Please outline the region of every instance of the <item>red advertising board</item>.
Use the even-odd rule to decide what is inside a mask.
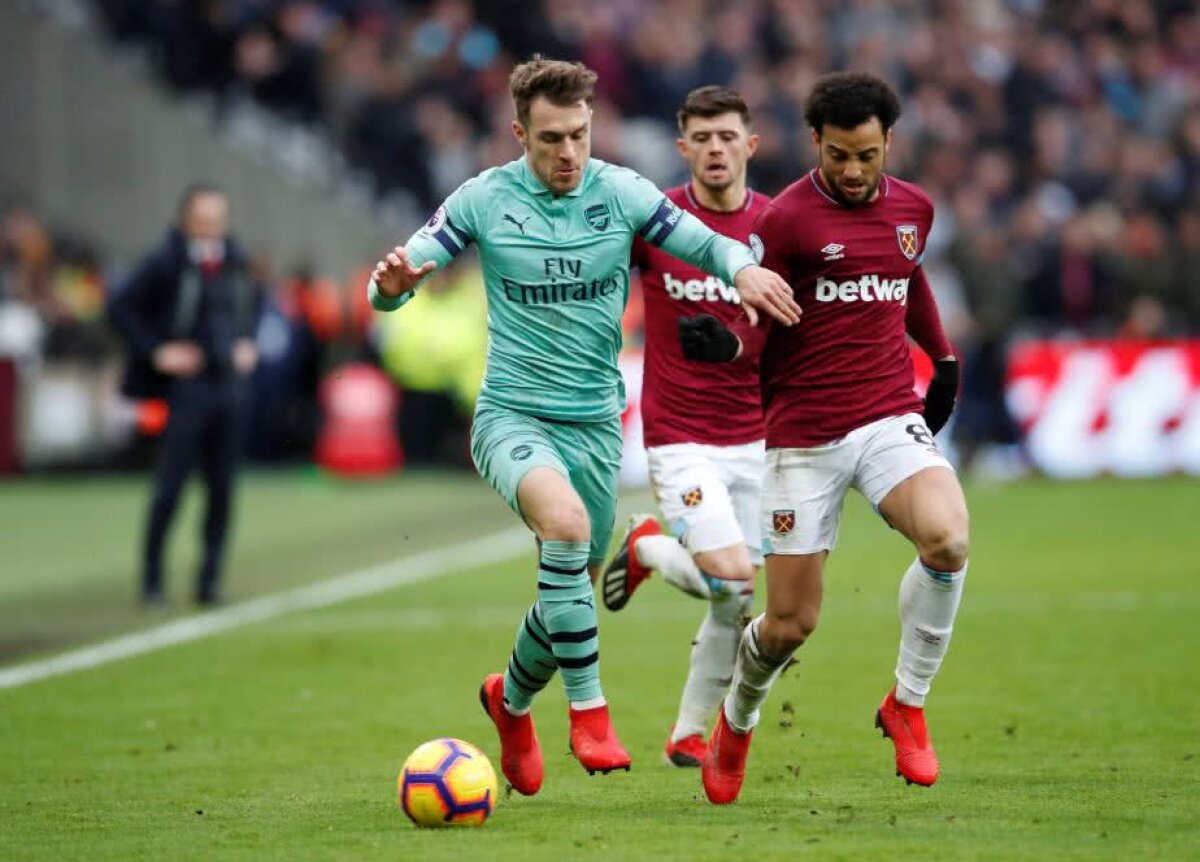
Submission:
[[[1145,477],[1175,474],[1200,475],[1200,339],[1156,342],[1026,342],[1015,347],[1010,354],[1005,393],[1009,410],[1021,428],[1027,453],[1037,469],[1054,478],[1084,478],[1101,475]],[[626,443],[621,475],[626,485],[645,484],[645,457],[641,447],[640,403],[641,351],[630,350],[620,357],[630,403],[624,419]],[[930,375],[931,364],[920,350],[913,348],[918,393],[923,393]]]
[[[1028,454],[1037,468],[1051,476],[1079,479],[1096,475],[1153,476],[1180,473],[1200,475],[1200,340],[1152,342],[1030,342],[1016,346],[1010,355],[1005,393],[1010,412],[1022,428]]]

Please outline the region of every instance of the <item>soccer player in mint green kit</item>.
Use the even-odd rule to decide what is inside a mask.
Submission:
[[[735,286],[753,319],[761,309],[787,326],[799,319],[799,310],[782,278],[758,266],[749,248],[713,232],[669,201],[654,185],[632,171],[590,158],[591,104],[596,74],[581,64],[535,58],[514,68],[509,82],[516,115],[512,128],[526,155],[486,171],[459,187],[416,234],[377,264],[368,292],[375,309],[398,310],[429,273],[452,259],[473,242],[478,246],[489,304],[487,369],[472,428],[472,455],[481,474],[536,533],[538,545],[537,598],[523,618],[505,674],[489,674],[480,689],[481,702],[500,733],[502,771],[516,791],[531,796],[542,786],[543,760],[530,713],[533,698],[560,669],[569,703],[571,751],[589,773],[628,769],[631,759],[617,738],[600,684],[597,622],[592,585],[607,550],[615,516],[624,393],[617,362],[621,341],[621,319],[628,295],[630,247],[635,234]]]

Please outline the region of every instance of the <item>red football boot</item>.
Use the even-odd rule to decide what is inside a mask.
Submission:
[[[672,729],[665,746],[665,758],[668,763],[677,767],[700,767],[706,751],[707,743],[700,734],[692,734],[675,741],[672,737],[674,730]]]
[[[629,526],[619,545],[619,550],[601,574],[601,593],[605,606],[611,611],[622,610],[641,583],[650,577],[652,570],[639,562],[634,547],[636,541],[644,536],[661,534],[661,528],[652,514],[636,514],[630,517]]]
[[[489,674],[480,687],[480,701],[485,711],[495,724],[499,734],[501,746],[501,765],[503,774],[514,789],[521,794],[529,796],[536,794],[541,787],[544,773],[544,763],[531,715],[513,716],[504,706],[504,678],[502,674]]]
[[[702,762],[702,780],[707,797],[713,804],[728,804],[736,801],[744,781],[747,758],[753,730],[741,734],[728,725],[723,707],[718,710],[718,720],[708,744],[706,753]]]
[[[896,700],[894,687],[887,695],[877,711],[875,725],[888,738],[893,742],[895,749],[896,774],[905,778],[909,785],[914,783],[924,786],[935,784],[939,771],[939,764],[931,742],[925,721],[923,708],[905,705]]]
[[[570,709],[570,750],[590,775],[600,772],[606,774],[617,769],[630,770],[631,759],[617,737],[612,725],[607,705],[584,710]]]

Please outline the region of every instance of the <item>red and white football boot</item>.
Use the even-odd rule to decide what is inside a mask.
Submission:
[[[700,767],[706,753],[707,743],[701,734],[692,734],[675,741],[673,737],[674,728],[668,736],[664,755],[667,763],[676,767],[693,768]]]
[[[601,592],[604,605],[611,611],[619,611],[626,605],[638,587],[651,575],[652,571],[638,560],[634,547],[637,540],[645,536],[662,534],[661,528],[652,514],[634,514],[630,519],[628,528],[619,545],[619,550],[603,571],[601,578]]]

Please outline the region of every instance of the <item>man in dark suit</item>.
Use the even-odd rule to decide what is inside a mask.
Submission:
[[[208,504],[204,527],[204,557],[195,586],[196,603],[207,606],[220,601],[219,583],[240,446],[249,405],[250,375],[258,361],[254,338],[261,304],[241,251],[228,232],[228,200],[220,188],[199,184],[186,190],[180,204],[178,222],[114,292],[108,308],[111,320],[130,345],[131,356],[122,390],[132,398],[165,398],[170,409],[154,477],[154,490],[143,547],[141,591],[143,602],[150,607],[164,603],[162,566],[163,548],[182,488],[192,468],[199,465],[208,487]]]

